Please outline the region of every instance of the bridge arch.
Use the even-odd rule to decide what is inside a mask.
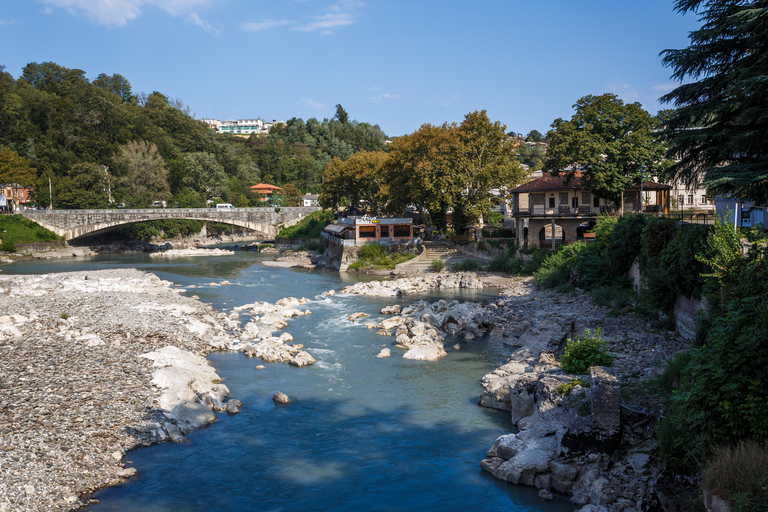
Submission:
[[[99,234],[123,226],[158,220],[195,220],[228,224],[252,230],[266,237],[276,236],[280,225],[289,226],[295,224],[306,216],[320,209],[316,207],[285,207],[280,209],[268,208],[239,208],[231,210],[215,210],[208,208],[195,209],[171,208],[167,209],[95,210],[47,210],[43,211],[27,210],[21,212],[24,216],[68,240]]]

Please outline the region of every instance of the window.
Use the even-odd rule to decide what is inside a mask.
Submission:
[[[599,197],[595,196],[593,198],[593,206],[595,207],[599,207],[600,205],[600,201]]]
[[[571,206],[574,208],[578,208],[579,204],[579,200],[577,196],[573,196],[575,197],[572,197],[572,202]]]
[[[688,204],[692,205],[693,203],[693,197],[695,197],[691,194],[689,195],[688,196]]]
[[[386,225],[381,225],[380,228],[381,234],[379,235],[383,238],[386,238],[390,236],[389,231],[390,233],[390,226]]]
[[[702,195],[701,198],[701,204],[704,205],[709,204],[706,195]]]
[[[394,225],[394,237],[403,237],[408,238],[411,236],[410,225]]]
[[[554,197],[550,197],[549,200],[549,208],[554,208],[555,206],[555,199]]]
[[[684,195],[679,195],[678,198],[678,205],[680,206],[684,205]]]
[[[360,239],[361,238],[374,238],[376,237],[375,226],[359,226]]]

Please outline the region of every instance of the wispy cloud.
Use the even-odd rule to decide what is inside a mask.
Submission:
[[[189,16],[189,20],[194,24],[200,27],[209,34],[216,36],[220,35],[220,30],[216,28],[208,21],[201,18],[196,12],[192,12]]]
[[[396,99],[400,97],[399,94],[393,93],[383,93],[385,94],[381,94],[374,96],[370,97],[370,100],[374,103],[378,103],[383,100]]]
[[[621,80],[616,80],[612,82],[604,85],[608,90],[608,91],[615,94],[625,101],[630,102],[637,100],[640,95],[636,89],[631,85]]]
[[[55,7],[67,10],[71,15],[84,15],[93,22],[109,26],[122,26],[141,15],[144,6],[154,6],[174,16],[188,13],[194,13],[195,9],[203,8],[213,4],[217,0],[37,0],[48,7],[43,12],[52,13]],[[198,17],[199,21],[204,25],[208,23]],[[190,14],[190,20],[197,24]]]
[[[661,94],[665,94],[675,89],[680,84],[673,82],[668,82],[664,83],[660,83],[652,85],[652,90],[656,93]]]
[[[260,22],[250,22],[241,24],[241,28],[246,31],[257,32],[266,30],[282,26],[295,24],[295,22],[291,20],[280,20],[266,19]]]
[[[460,94],[455,93],[447,96],[434,98],[427,101],[427,104],[433,104],[442,107],[447,107],[451,106],[462,97]]]
[[[314,21],[292,28],[295,30],[311,32],[318,32],[322,35],[331,35],[337,28],[354,24],[357,22],[357,11],[360,7],[365,6],[363,2],[352,0],[343,0],[329,7],[327,13],[315,17]]]
[[[0,26],[5,25],[10,25],[15,23],[16,22],[15,19],[11,18],[12,19],[0,19]]]
[[[310,98],[301,98],[299,102],[297,102],[297,106],[307,106],[315,109],[320,110],[327,108],[327,105]]]

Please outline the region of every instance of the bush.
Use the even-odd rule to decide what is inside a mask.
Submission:
[[[563,247],[556,253],[550,253],[544,260],[539,267],[534,273],[535,280],[537,284],[550,288],[555,288],[562,287],[569,284],[571,271],[575,266],[578,256],[586,247],[585,243],[579,242]]]
[[[0,252],[9,252],[13,253],[17,252],[17,248],[13,241],[9,240],[3,240],[1,244],[0,245]]]
[[[303,251],[319,252],[323,252],[323,242],[320,240],[309,240],[300,246],[298,250]]]
[[[469,259],[465,259],[458,263],[452,265],[452,270],[457,271],[473,271],[477,270],[482,267],[477,260]]]
[[[430,264],[430,269],[436,272],[442,272],[446,267],[446,263],[444,260],[440,259],[433,259]]]
[[[618,309],[626,307],[632,303],[635,294],[631,290],[608,286],[602,286],[593,290],[590,294],[592,301],[596,304],[600,306]]]
[[[320,238],[323,230],[327,225],[335,221],[335,216],[333,212],[329,210],[321,210],[314,212],[300,221],[300,222],[293,226],[281,229],[276,238]]]
[[[397,264],[406,261],[415,257],[415,253],[398,253],[396,252],[390,253],[386,247],[376,243],[371,244],[367,244],[361,247],[358,254],[358,260],[349,266],[350,269],[375,268],[381,268],[394,269]]]
[[[572,389],[578,385],[584,387],[589,387],[590,385],[589,381],[581,378],[575,378],[568,382],[569,383],[564,383],[558,386],[555,391],[559,394],[564,396],[569,394]]]
[[[588,374],[590,366],[609,366],[613,364],[614,357],[606,351],[606,347],[607,343],[601,339],[601,328],[598,328],[593,335],[589,329],[585,330],[585,336],[574,339],[569,339],[562,357],[561,362],[564,371],[571,374]]]
[[[706,465],[704,473],[704,487],[710,492],[719,496],[733,501],[735,511],[768,511],[768,491],[765,486],[768,482],[768,447],[754,442],[743,442],[734,447],[724,447],[717,450],[712,460]]]

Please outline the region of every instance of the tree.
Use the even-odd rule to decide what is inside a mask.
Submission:
[[[171,197],[168,181],[168,174],[163,157],[159,154],[156,144],[143,141],[129,141],[128,143],[120,147],[117,162],[120,172],[119,183],[125,202],[134,205],[148,204],[156,200],[167,200]]]
[[[337,119],[340,123],[345,124],[348,122],[348,115],[347,113],[344,109],[341,104],[337,104],[336,107],[336,112],[335,119]]]
[[[526,174],[517,159],[517,143],[511,142],[505,134],[506,127],[498,121],[492,123],[484,110],[467,114],[457,130],[459,144],[457,157],[452,163],[463,190],[455,204],[464,218],[471,224],[478,222],[490,212],[492,204],[490,190],[511,187],[523,182]]]
[[[605,94],[598,96],[588,95],[578,100],[574,107],[576,111],[571,120],[556,119],[547,135],[548,142],[547,157],[544,168],[556,175],[563,173],[569,181],[583,168],[583,184],[603,197],[618,200],[623,190],[638,183],[643,172],[646,177],[658,175],[665,167],[664,157],[665,147],[653,133],[659,123],[637,103],[625,104],[615,94]]]
[[[37,181],[37,174],[36,169],[32,168],[28,159],[9,149],[5,148],[0,151],[0,185],[10,186],[13,192],[12,197],[8,199],[14,204],[14,210],[19,207],[18,190],[23,188],[30,187]]]
[[[526,138],[526,141],[533,142],[539,142],[543,140],[544,136],[539,131],[534,129],[530,132]]]
[[[324,181],[320,196],[320,204],[325,208],[336,208],[341,205],[348,204],[356,208],[360,208],[376,215],[380,214],[387,199],[387,192],[388,188],[385,182],[384,167],[390,157],[381,150],[372,152],[360,151],[350,156],[348,160],[344,161],[338,158],[334,158],[326,164],[324,171]]]
[[[184,186],[189,187],[198,192],[205,198],[220,197],[226,184],[226,175],[222,166],[218,162],[212,154],[201,152],[187,154],[183,156],[183,161],[185,173],[182,182]]]
[[[101,166],[95,163],[78,163],[71,167],[64,178],[59,180],[58,186],[54,185],[54,203],[57,207],[81,209],[102,209],[108,207],[108,188],[105,174]]]
[[[120,74],[114,74],[111,76],[102,73],[98,75],[97,79],[93,81],[93,85],[113,93],[120,97],[123,103],[132,104],[136,104],[137,98],[132,92],[130,82]]]
[[[303,195],[298,187],[297,187],[291,183],[286,183],[283,188],[283,206],[294,207],[303,205]]]
[[[663,134],[670,144],[670,152],[681,159],[670,168],[671,175],[686,183],[704,182],[708,189],[716,194],[730,194],[765,204],[768,200],[768,116],[768,95],[765,83],[768,78],[768,49],[765,44],[768,33],[768,4],[763,0],[678,0],[674,7],[680,14],[690,11],[701,13],[702,27],[690,34],[690,45],[683,50],[664,50],[662,62],[673,70],[672,78],[682,81],[687,77],[696,81],[681,85],[660,99],[677,107],[676,115],[666,123]]]

